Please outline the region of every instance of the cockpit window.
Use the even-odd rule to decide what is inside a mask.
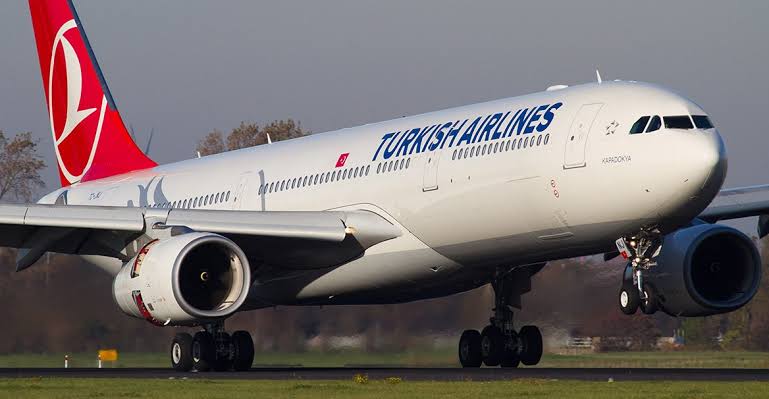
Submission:
[[[630,130],[630,134],[634,134],[643,133],[646,126],[650,118],[650,116],[644,116],[640,118],[633,124],[633,125]]]
[[[661,118],[658,116],[654,116],[651,120],[646,130],[646,132],[652,132],[660,129],[661,127]]]
[[[692,118],[696,127],[700,129],[710,129],[714,127],[707,115],[692,115]]]
[[[681,115],[679,116],[666,116],[662,119],[664,119],[665,128],[670,129],[693,129],[694,127],[692,121],[688,115]]]

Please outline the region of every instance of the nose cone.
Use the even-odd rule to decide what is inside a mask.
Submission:
[[[700,193],[696,196],[709,203],[715,197],[721,188],[726,176],[728,165],[726,150],[722,139],[720,135],[714,128],[710,130],[701,132],[694,149],[699,155],[699,165],[694,166],[695,170],[695,179],[702,181],[700,188]]]

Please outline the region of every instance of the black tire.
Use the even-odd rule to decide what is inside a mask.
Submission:
[[[227,371],[231,369],[233,363],[233,359],[231,357],[232,338],[227,332],[223,332],[216,335],[216,346],[220,345],[225,349],[224,353],[216,352],[216,358],[212,366],[212,370],[219,372],[223,371]]]
[[[644,314],[651,315],[655,313],[658,309],[658,299],[656,291],[651,284],[645,283],[643,286],[644,294],[645,298],[640,301],[640,308]]]
[[[199,331],[194,336],[192,342],[192,353],[193,367],[196,371],[203,372],[211,370],[216,359],[216,351],[213,336],[209,333],[205,331]]]
[[[492,367],[499,366],[504,356],[505,346],[504,336],[498,327],[489,325],[482,330],[481,337],[481,350],[483,362],[486,365]]]
[[[513,332],[513,337],[507,337],[508,343],[505,348],[502,360],[501,361],[500,366],[504,368],[517,368],[520,362],[520,358],[517,347],[518,347],[517,341],[519,341],[519,337],[517,333]]]
[[[173,368],[178,371],[188,372],[193,368],[192,348],[192,343],[193,339],[191,335],[186,333],[177,333],[172,341],[171,350],[171,363]]]
[[[620,310],[626,315],[631,315],[635,314],[639,306],[640,302],[640,297],[637,288],[630,286],[632,287],[625,287],[621,288],[618,295],[619,303]]]
[[[459,348],[458,352],[460,363],[464,368],[476,368],[480,367],[482,363],[481,342],[481,334],[476,330],[467,330],[463,332],[459,341]]]
[[[519,335],[521,339],[522,347],[520,354],[521,363],[525,365],[530,366],[538,364],[542,356],[543,348],[542,336],[540,330],[535,326],[525,326],[521,328]]]
[[[232,336],[232,340],[234,356],[232,366],[235,371],[248,371],[252,366],[255,354],[253,341],[251,335],[246,331],[235,331]]]

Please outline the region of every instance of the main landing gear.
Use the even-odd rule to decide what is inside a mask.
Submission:
[[[513,306],[520,308],[520,295],[530,289],[530,274],[525,271],[521,272],[506,272],[497,276],[492,283],[495,294],[494,316],[490,318],[490,324],[484,328],[482,332],[475,330],[465,330],[460,339],[458,352],[460,362],[463,367],[479,367],[483,364],[492,367],[518,367],[520,362],[526,365],[536,365],[541,359],[543,349],[542,338],[539,328],[532,326],[523,326],[517,333],[513,326]]]
[[[236,331],[231,335],[224,331],[224,326],[221,322],[204,325],[204,330],[197,332],[193,336],[187,333],[179,333],[174,337],[171,347],[171,360],[173,368],[178,371],[188,371],[193,370],[201,372],[210,371],[245,371],[250,369],[254,358],[254,345],[250,334],[245,331]]]
[[[657,229],[643,230],[638,235],[617,239],[616,245],[621,255],[629,260],[624,271],[620,290],[618,295],[620,310],[627,315],[635,314],[639,307],[644,314],[654,314],[658,309],[658,297],[653,285],[644,281],[644,274],[651,268],[656,266],[655,260],[661,249],[662,237]]]

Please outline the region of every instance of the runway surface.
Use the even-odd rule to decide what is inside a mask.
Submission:
[[[255,368],[247,372],[230,372],[182,373],[164,368],[109,368],[99,369],[77,368],[68,369],[58,368],[0,368],[0,378],[20,378],[43,377],[70,378],[109,378],[208,379],[288,380],[349,380],[356,374],[366,374],[371,379],[383,379],[389,377],[398,377],[406,381],[485,381],[519,379],[525,378],[600,381],[640,381],[663,380],[692,381],[769,381],[769,370],[763,369],[659,369],[645,368],[641,369],[611,368],[524,368],[512,369],[490,368],[473,369],[451,368],[380,368],[376,367],[360,368],[349,367],[341,368]]]

